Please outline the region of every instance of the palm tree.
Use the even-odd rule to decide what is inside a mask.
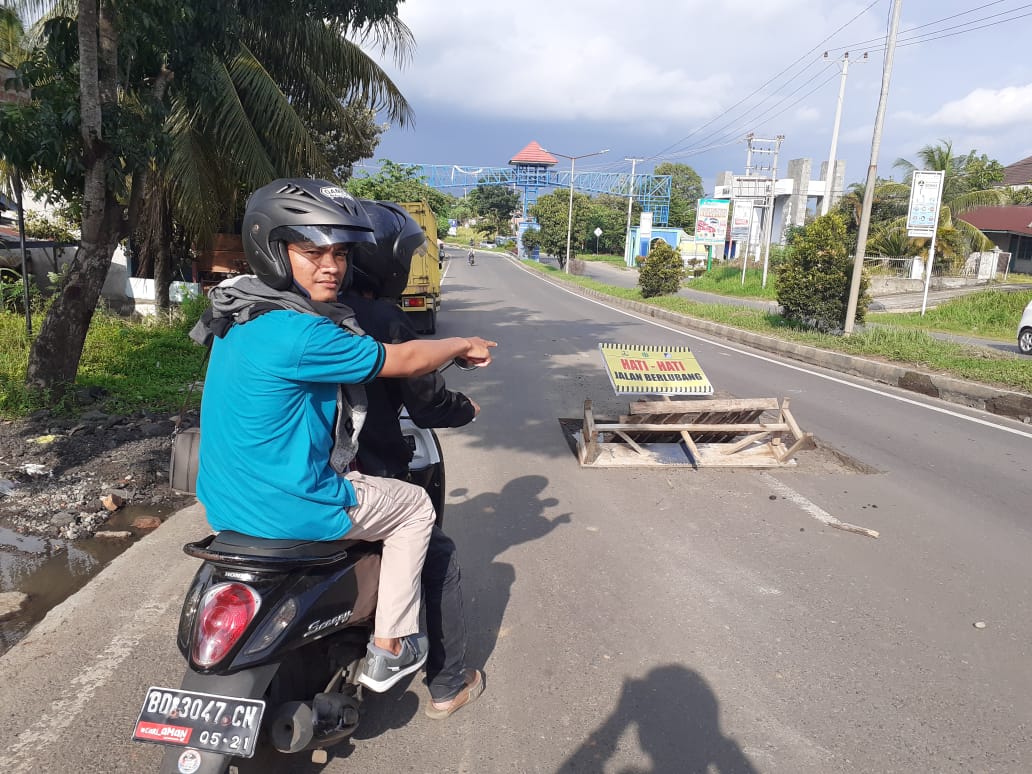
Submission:
[[[136,226],[146,191],[153,196],[164,190],[168,207],[151,207],[156,219],[172,212],[198,238],[211,231],[240,189],[250,189],[276,175],[325,170],[326,166],[300,116],[338,109],[342,99],[355,97],[382,108],[397,122],[410,118],[410,107],[381,69],[346,36],[370,39],[402,57],[411,39],[390,1],[357,0],[320,13],[289,13],[284,3],[241,0],[221,6],[226,27],[212,27],[210,39],[193,14],[214,14],[215,6],[202,4],[189,8],[156,3],[137,13],[132,5],[101,0],[15,0],[35,18],[61,17],[65,29],[72,24],[79,43],[79,133],[84,147],[82,248],[32,346],[26,381],[35,388],[56,390],[74,380],[87,330],[117,242]],[[128,122],[126,128],[142,131],[138,144],[115,132],[100,107],[117,102]],[[184,60],[171,47],[179,34],[191,35]],[[150,36],[138,26],[139,19],[160,19],[157,35]],[[168,115],[161,132],[152,132],[157,107]],[[180,73],[171,72],[169,61],[181,63]],[[166,231],[160,220],[153,226],[160,234]]]
[[[875,186],[872,207],[872,219],[877,222],[896,217],[906,212],[906,203],[909,196],[909,186],[889,180],[877,179]],[[855,182],[849,186],[836,205],[846,218],[847,229],[854,234],[858,229],[861,218],[866,187],[865,182]]]
[[[945,139],[936,144],[923,147],[918,153],[919,165],[900,157],[893,166],[905,170],[905,184],[909,185],[915,171],[944,171],[942,202],[936,236],[936,245],[942,254],[953,262],[965,259],[971,251],[992,249],[993,243],[978,229],[957,217],[967,211],[980,207],[999,206],[1007,203],[1007,194],[999,189],[973,190],[965,180],[967,164],[974,154],[954,154],[951,140]]]
[[[403,125],[411,121],[411,108],[385,72],[353,41],[344,36],[349,31],[337,25],[305,17],[277,18],[277,35],[267,35],[271,21],[262,17],[260,3],[255,16],[245,19],[238,46],[224,57],[213,56],[208,66],[213,76],[210,90],[201,94],[185,89],[170,89],[171,107],[165,130],[170,141],[168,157],[153,169],[148,194],[156,199],[142,212],[139,231],[144,272],[154,269],[158,307],[167,307],[169,275],[168,217],[182,225],[191,244],[206,247],[220,227],[230,231],[244,191],[251,191],[275,177],[311,174],[333,176],[308,127],[318,119],[346,121],[345,105],[354,100],[385,111],[389,119]],[[395,59],[405,57],[412,39],[409,31],[395,18],[356,32],[358,37],[372,36],[393,42]]]

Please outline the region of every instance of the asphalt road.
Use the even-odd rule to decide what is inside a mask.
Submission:
[[[417,681],[372,699],[360,734],[324,766],[280,761],[266,772],[644,772],[828,774],[834,772],[1027,772],[1032,770],[1032,699],[1030,587],[1032,430],[1027,426],[772,357],[643,320],[562,290],[502,257],[479,252],[476,266],[450,261],[439,335],[480,334],[500,341],[492,367],[447,377],[484,407],[475,425],[441,434],[448,465],[447,528],[461,548],[472,663],[487,669],[487,691],[478,703],[441,723],[421,715],[426,690]],[[127,741],[147,685],[176,685],[182,667],[173,642],[179,603],[195,565],[177,547],[205,531],[199,507],[182,512],[121,556],[84,590],[59,607],[0,661],[0,771],[153,771],[158,749]],[[558,418],[579,416],[587,397],[601,416],[620,414],[627,400],[614,398],[596,348],[600,341],[690,345],[721,396],[790,398],[798,422],[822,442],[794,468],[775,472],[579,469],[560,428]],[[823,526],[821,513],[880,531],[875,540]]]

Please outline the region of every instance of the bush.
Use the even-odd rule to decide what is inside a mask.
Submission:
[[[784,316],[788,321],[825,332],[841,329],[847,310],[854,261],[849,250],[845,222],[841,215],[834,212],[811,221],[794,239],[791,252],[780,266],[776,276],[776,295]],[[865,275],[861,279],[855,321],[862,323],[866,317],[868,280]]]
[[[680,254],[666,243],[657,240],[644,261],[640,263],[639,281],[642,297],[646,298],[676,293],[680,288],[681,280],[684,274],[683,262]]]

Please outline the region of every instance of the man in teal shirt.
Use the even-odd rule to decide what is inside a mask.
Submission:
[[[256,276],[236,277],[211,290],[212,317],[204,331],[213,348],[202,401],[200,463],[197,488],[212,527],[261,537],[321,540],[351,539],[383,541],[379,594],[373,640],[358,680],[372,690],[384,691],[425,663],[427,639],[418,634],[420,575],[435,514],[427,494],[415,485],[348,472],[365,408],[363,384],[379,376],[406,377],[429,373],[457,356],[486,367],[495,343],[476,337],[381,344],[361,333],[349,309],[335,302],[349,271],[348,251],[373,240],[371,224],[358,201],[326,180],[278,180],[256,191],[249,200],[243,223],[244,254]]]

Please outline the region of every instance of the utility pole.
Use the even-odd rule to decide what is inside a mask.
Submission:
[[[632,163],[628,191],[628,198],[627,219],[625,243],[626,243],[625,254],[625,261],[629,258],[632,262],[628,266],[633,266],[634,252],[630,244],[632,208],[633,201],[634,181],[635,167],[637,162],[645,160],[642,158],[634,158],[632,157],[623,159]]]
[[[770,250],[773,232],[773,227],[775,200],[775,192],[777,177],[779,150],[785,135],[777,135],[773,156],[773,160],[769,198],[769,206],[767,232],[765,242],[761,287],[766,288],[768,272]]]
[[[763,208],[765,215],[760,248],[763,252],[762,287],[766,286],[769,262],[770,245],[773,233],[773,221],[779,150],[785,135],[779,135],[773,139],[758,139],[751,134],[747,136],[748,146],[748,156],[746,172],[747,177],[758,171],[769,173],[770,181]],[[754,154],[773,156],[770,165],[753,165],[752,158]]]
[[[853,330],[865,254],[875,187],[877,178],[877,164],[888,95],[893,59],[901,13],[902,0],[892,0],[890,27],[887,38],[881,89],[872,139],[871,155],[858,230],[857,245],[843,331],[847,337]]]
[[[832,137],[827,166],[825,193],[821,203],[820,212],[822,216],[828,213],[834,193],[834,185],[836,154],[845,89],[849,65],[849,52],[845,52],[840,60],[841,70],[841,78],[837,104],[832,133]],[[824,52],[824,58],[828,58],[828,53]],[[868,53],[864,52],[864,61]]]

